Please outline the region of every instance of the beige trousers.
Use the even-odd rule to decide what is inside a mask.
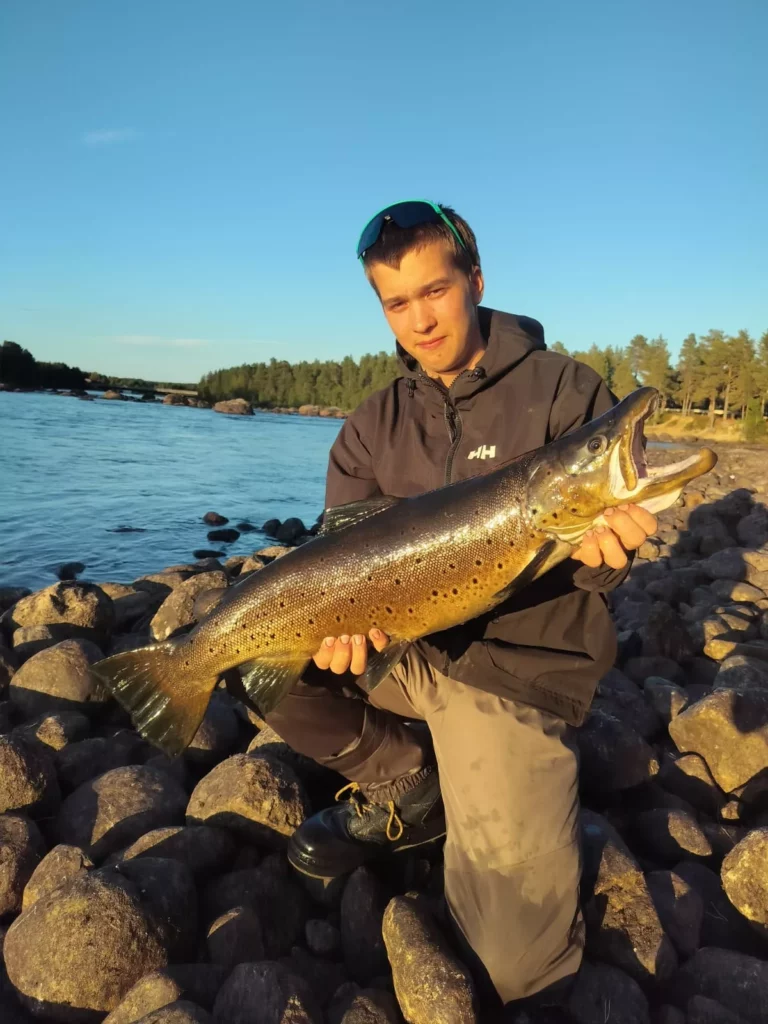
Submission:
[[[440,674],[412,648],[404,660],[369,696],[371,704],[405,717],[424,719],[429,726],[438,766],[446,816],[445,893],[454,920],[486,970],[504,1004],[531,995],[576,972],[582,959],[583,931],[578,903],[580,864],[578,834],[577,757],[569,728],[558,718],[525,705],[494,696]]]

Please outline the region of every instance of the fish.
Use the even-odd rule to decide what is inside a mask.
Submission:
[[[490,472],[408,498],[381,496],[325,510],[319,535],[231,587],[219,604],[186,635],[108,657],[91,669],[129,714],[138,733],[173,758],[190,744],[202,721],[213,691],[224,672],[238,668],[246,696],[266,716],[305,672],[325,637],[381,630],[391,639],[381,652],[370,652],[366,670],[356,682],[368,693],[396,666],[411,643],[427,635],[459,625],[484,614],[570,556],[587,531],[606,523],[603,513],[609,508],[632,502],[655,514],[674,503],[688,482],[714,468],[718,457],[707,447],[681,461],[655,469],[646,464],[643,424],[659,405],[659,392],[648,387],[639,389],[593,421]]]

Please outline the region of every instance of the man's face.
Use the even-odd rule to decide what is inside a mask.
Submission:
[[[468,367],[482,347],[477,324],[476,307],[482,297],[484,281],[478,267],[469,276],[454,265],[450,248],[444,242],[435,242],[405,254],[397,270],[379,262],[372,265],[370,273],[390,327],[403,348],[420,363],[425,372],[431,376],[455,374]]]

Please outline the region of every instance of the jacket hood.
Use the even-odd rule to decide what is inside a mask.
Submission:
[[[456,397],[465,397],[491,384],[495,380],[504,375],[533,351],[546,350],[543,327],[538,321],[527,317],[510,314],[479,306],[478,311],[480,329],[487,342],[487,348],[476,368],[470,373],[458,378],[452,388],[452,394]],[[397,341],[398,365],[403,376],[413,382],[408,386],[412,389],[425,376],[417,360],[406,352]]]

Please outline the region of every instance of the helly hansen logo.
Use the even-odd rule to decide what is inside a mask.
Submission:
[[[487,458],[494,458],[496,454],[496,446],[494,445],[489,446],[481,445],[481,446],[470,452],[467,459],[472,459],[479,458],[483,460]]]

